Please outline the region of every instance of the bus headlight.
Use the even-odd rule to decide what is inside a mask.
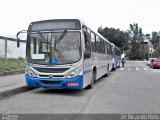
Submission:
[[[79,75],[82,70],[82,68],[80,67],[78,68],[77,68],[68,74],[66,78],[73,78]]]
[[[36,75],[31,69],[27,68],[26,69],[25,74],[26,74],[31,77],[38,77]]]

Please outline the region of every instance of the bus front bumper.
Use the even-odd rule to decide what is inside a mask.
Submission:
[[[26,84],[27,82],[28,87],[40,87],[47,88],[51,88],[64,89],[62,88],[71,89],[83,89],[83,77],[84,76],[80,75],[74,78],[37,78],[31,77],[27,75],[25,75],[26,79]]]

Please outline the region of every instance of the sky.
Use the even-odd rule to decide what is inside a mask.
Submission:
[[[103,28],[108,27],[112,27],[116,29],[118,28],[121,30],[125,31],[129,29],[129,25],[134,23],[138,23],[138,24],[142,29],[143,33],[147,33],[151,34],[152,31],[160,31],[160,0],[0,0],[0,16],[1,14],[0,21],[0,36],[15,37],[17,32],[21,30],[26,30],[31,22],[33,21],[53,19],[70,18],[79,18],[83,20],[91,29],[97,31],[98,27],[102,26]]]

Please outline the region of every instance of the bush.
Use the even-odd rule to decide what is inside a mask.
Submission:
[[[21,59],[16,59],[10,58],[12,59],[0,59],[0,72],[11,71],[18,71],[16,70],[20,71],[24,71],[25,67],[25,59],[19,58]]]

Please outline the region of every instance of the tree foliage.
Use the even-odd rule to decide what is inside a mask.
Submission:
[[[158,37],[158,32],[153,31],[152,34],[152,41],[156,41],[158,39],[157,35]]]
[[[159,36],[160,31],[159,33],[155,31],[153,31],[152,34],[152,43],[155,50],[153,53],[153,57],[160,57],[160,42],[159,44],[160,40],[160,34]]]
[[[126,31],[122,31],[119,29],[104,27],[106,28],[99,27],[98,30],[99,33],[111,42],[113,43],[122,50],[125,51],[126,55],[131,59],[148,59],[149,55],[149,48],[146,47],[146,44],[144,47],[144,38],[145,38],[151,41],[152,43],[156,43],[154,44],[153,44],[155,49],[154,56],[160,56],[160,48],[158,43],[153,41],[158,41],[160,38],[159,33],[154,31],[150,36],[150,34],[146,34],[144,35],[141,27],[139,27],[137,23],[134,23],[129,25],[129,30]],[[157,47],[154,46],[159,46]]]
[[[130,31],[129,29],[130,33],[131,37],[132,37],[132,41],[137,42],[138,41],[142,41],[143,39],[143,35],[142,28],[138,27],[138,24],[136,23],[132,24],[134,25],[130,24]]]
[[[160,47],[157,47],[153,53],[153,57],[158,58],[160,58]]]
[[[98,32],[112,43],[113,43],[122,50],[127,50],[128,48],[128,41],[131,39],[128,33],[128,32],[121,31],[120,29],[117,29],[105,27],[104,29],[101,27],[99,27],[98,30]]]
[[[133,23],[135,24],[130,24],[130,27],[129,32],[132,39],[131,40],[131,49],[129,53],[126,55],[130,57],[130,59],[145,59],[146,57],[147,55],[148,57],[148,50],[145,50],[142,44],[141,44],[143,41],[143,37],[144,35],[142,31],[142,28],[139,27],[137,23]],[[149,36],[149,34],[146,35]]]

